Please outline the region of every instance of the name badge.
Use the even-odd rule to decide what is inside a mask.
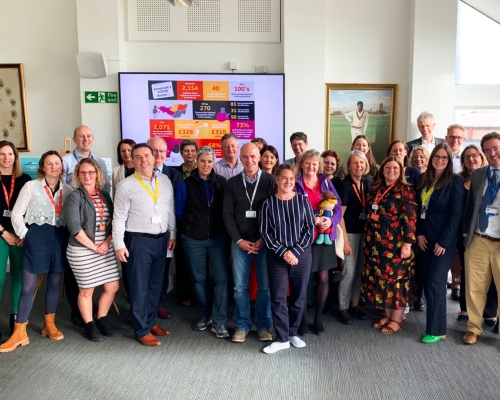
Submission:
[[[64,219],[61,217],[57,219],[56,222],[56,227],[59,227],[64,225]]]
[[[379,207],[378,204],[372,204],[372,209],[374,210],[378,210]]]
[[[9,217],[10,219],[11,215],[11,210],[4,210],[3,212],[3,216],[5,217]]]
[[[256,218],[257,216],[256,211],[250,210],[248,211],[246,211],[246,218]]]
[[[99,231],[106,231],[106,224],[99,224]]]
[[[367,216],[363,211],[361,214],[360,212],[359,219],[362,220],[366,220]]]
[[[161,215],[156,215],[152,217],[151,222],[154,224],[160,224],[161,222]]]
[[[374,221],[378,222],[379,220],[379,215],[373,212],[372,212],[370,216],[370,218]]]
[[[497,216],[498,214],[498,209],[495,207],[491,205],[487,205],[486,208],[485,212],[488,217],[493,216]]]
[[[421,219],[425,219],[426,217],[426,209],[424,206],[421,211],[420,217]]]

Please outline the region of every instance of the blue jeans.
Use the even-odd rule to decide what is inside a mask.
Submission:
[[[234,297],[235,305],[233,318],[235,322],[235,329],[240,330],[249,331],[251,327],[250,310],[250,301],[248,288],[251,262],[252,258],[255,258],[258,287],[257,296],[255,306],[255,323],[258,330],[267,329],[271,329],[273,325],[270,304],[270,293],[266,259],[267,247],[262,248],[257,254],[249,254],[233,242],[231,244],[234,285]]]
[[[201,318],[210,318],[212,315],[212,320],[215,325],[226,325],[227,319],[228,295],[229,248],[229,239],[225,236],[221,235],[208,240],[194,240],[182,234],[181,239],[183,244],[188,265],[190,269],[199,314]],[[212,267],[215,286],[214,294],[212,302],[208,284],[209,280],[206,261],[208,253],[209,259]]]

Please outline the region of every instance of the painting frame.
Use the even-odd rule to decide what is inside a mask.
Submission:
[[[353,138],[358,134],[365,134],[370,141],[373,154],[379,163],[386,157],[388,145],[395,139],[397,115],[398,91],[398,84],[349,84],[325,83],[325,98],[326,102],[325,115],[325,149],[336,150],[344,163],[350,151]],[[367,120],[362,128],[355,126],[348,121],[348,117],[358,110],[357,102],[363,102],[362,109],[357,115],[362,115],[363,110],[366,111]]]
[[[22,63],[0,63],[0,140],[7,140],[13,143],[19,152],[30,152],[30,147],[27,114],[26,98],[24,80],[24,71]]]

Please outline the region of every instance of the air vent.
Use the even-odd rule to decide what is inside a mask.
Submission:
[[[137,0],[137,30],[140,32],[170,32],[170,5],[167,0]]]
[[[262,33],[271,32],[271,13],[272,7],[271,0],[238,0],[238,32],[251,32]]]
[[[190,7],[187,12],[187,19],[188,27],[187,25],[188,32],[220,32],[221,30],[220,0],[200,0],[198,6]]]

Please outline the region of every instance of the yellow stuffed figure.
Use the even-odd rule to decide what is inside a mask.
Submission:
[[[322,200],[319,204],[319,210],[315,211],[315,217],[332,217],[333,213],[334,206],[337,204],[337,200],[334,195],[331,191],[327,191],[322,194]],[[319,233],[315,243],[318,244],[332,245],[332,242],[330,238],[330,233],[332,232],[334,227],[333,226],[325,230],[319,230]]]

